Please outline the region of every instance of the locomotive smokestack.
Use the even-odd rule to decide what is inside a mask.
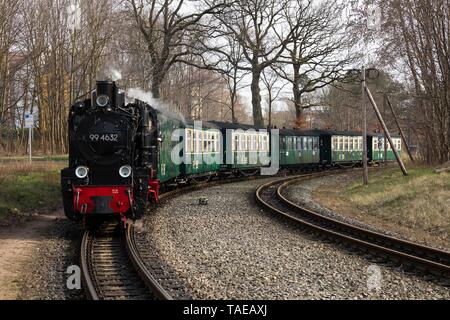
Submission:
[[[114,81],[98,81],[97,83],[96,90],[93,97],[93,101],[94,101],[96,106],[101,108],[108,107],[116,107],[116,98],[118,90]]]

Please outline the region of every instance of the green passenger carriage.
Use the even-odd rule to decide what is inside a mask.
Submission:
[[[184,177],[191,176],[210,176],[216,174],[220,169],[222,162],[222,153],[221,132],[214,125],[207,123],[202,123],[202,126],[198,128],[192,124],[187,124],[183,130],[184,152],[184,162],[181,166],[182,173]]]
[[[385,161],[385,140],[384,136],[379,134],[372,137],[372,161],[376,162]],[[402,146],[402,138],[395,136],[397,137],[392,137],[393,142],[395,147],[398,153],[401,158]],[[387,161],[395,161],[396,159],[394,152],[389,142],[386,139],[387,147]]]
[[[345,133],[333,133],[331,136],[331,159],[333,163],[348,163],[361,162],[363,159],[363,138],[360,133],[351,133],[347,132]]]
[[[310,164],[319,164],[321,160],[320,153],[320,136],[318,133],[311,131],[289,130],[284,129],[280,131],[280,166],[300,166]]]
[[[262,167],[269,166],[270,164],[270,154],[271,146],[270,133],[265,129],[261,129],[255,126],[220,122],[211,122],[221,129],[223,140],[223,160],[222,171],[227,171],[242,172],[258,170]]]

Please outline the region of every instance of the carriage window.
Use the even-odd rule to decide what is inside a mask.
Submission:
[[[319,150],[319,140],[316,136],[313,141],[314,141],[314,145],[313,148],[315,151]]]
[[[189,130],[186,129],[185,132],[185,139],[184,137],[185,145],[185,151],[186,153],[190,153],[190,141]]]
[[[349,149],[352,150],[354,149],[353,142],[353,138],[350,138],[349,143]]]
[[[216,153],[220,152],[220,133],[216,133]]]
[[[344,149],[342,150],[347,151],[348,151],[349,145],[348,141],[349,142],[347,137],[344,137]]]
[[[217,153],[222,151],[219,149],[221,148],[220,141],[221,141],[220,138],[220,133],[217,133],[216,136],[216,151]]]
[[[191,130],[186,130],[186,135],[185,133],[186,139],[186,153],[188,153],[188,154],[192,152],[192,141]]]
[[[213,152],[214,147],[213,144],[213,133],[211,132],[209,132],[209,139],[208,144],[209,142],[209,146],[208,148],[209,152]]]
[[[196,131],[194,133],[195,140],[195,144],[194,153],[199,153],[200,147],[200,142],[201,144],[199,133],[200,132]]]

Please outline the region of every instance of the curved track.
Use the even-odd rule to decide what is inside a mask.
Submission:
[[[172,300],[171,296],[155,278],[161,277],[166,288],[171,291],[179,290],[159,266],[148,265],[148,261],[153,261],[151,252],[140,252],[136,241],[136,232],[133,224],[129,224],[126,230],[121,229],[120,223],[113,222],[102,225],[96,232],[86,231],[83,237],[81,247],[81,264],[82,278],[87,297],[92,300],[150,300],[154,299],[167,300]],[[160,196],[160,200],[166,199],[214,185],[238,182],[246,179],[240,178],[234,178],[211,182],[203,182],[166,192]]]
[[[134,227],[130,224],[125,231],[122,229],[119,223],[110,223],[102,225],[96,232],[87,231],[84,235],[81,247],[81,266],[84,284],[86,293],[89,299],[96,300],[152,300],[156,299],[167,300],[172,300],[170,296],[160,285],[146,267],[139,254],[134,237]]]
[[[396,265],[403,266],[406,270],[417,271],[423,274],[431,274],[445,285],[450,285],[450,253],[430,247],[421,245],[364,229],[339,221],[304,208],[286,198],[285,193],[286,188],[307,178],[324,176],[320,174],[278,180],[261,186],[256,192],[257,202],[263,207],[296,223],[321,236],[364,253],[374,254],[382,263],[387,259]]]

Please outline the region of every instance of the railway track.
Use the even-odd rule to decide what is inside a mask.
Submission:
[[[256,201],[264,208],[296,223],[319,236],[342,245],[350,249],[355,250],[363,254],[370,255],[373,260],[380,263],[386,262],[394,266],[399,266],[406,270],[428,276],[439,281],[443,285],[450,286],[450,252],[436,249],[371,231],[349,224],[342,222],[307,209],[289,200],[285,195],[285,190],[292,185],[309,178],[327,175],[322,173],[277,180],[263,185],[256,191]]]
[[[95,232],[91,231],[86,231],[83,238],[81,248],[81,268],[85,290],[88,298],[94,300],[171,300],[172,298],[158,282],[145,265],[139,253],[134,236],[135,233],[133,225],[128,225],[124,231],[120,223],[112,222],[100,226]]]
[[[157,265],[149,265],[149,261],[156,261],[154,252],[140,252],[138,248],[135,229],[134,225],[130,224],[124,231],[119,222],[110,222],[102,225],[95,231],[86,231],[83,237],[81,245],[81,264],[82,278],[87,298],[93,300],[173,300],[168,291],[173,292],[180,290],[172,279]],[[203,182],[166,192],[160,196],[160,200],[168,199],[179,195],[215,185],[238,182],[244,180],[243,178],[209,182]],[[162,286],[157,279],[161,279]]]

